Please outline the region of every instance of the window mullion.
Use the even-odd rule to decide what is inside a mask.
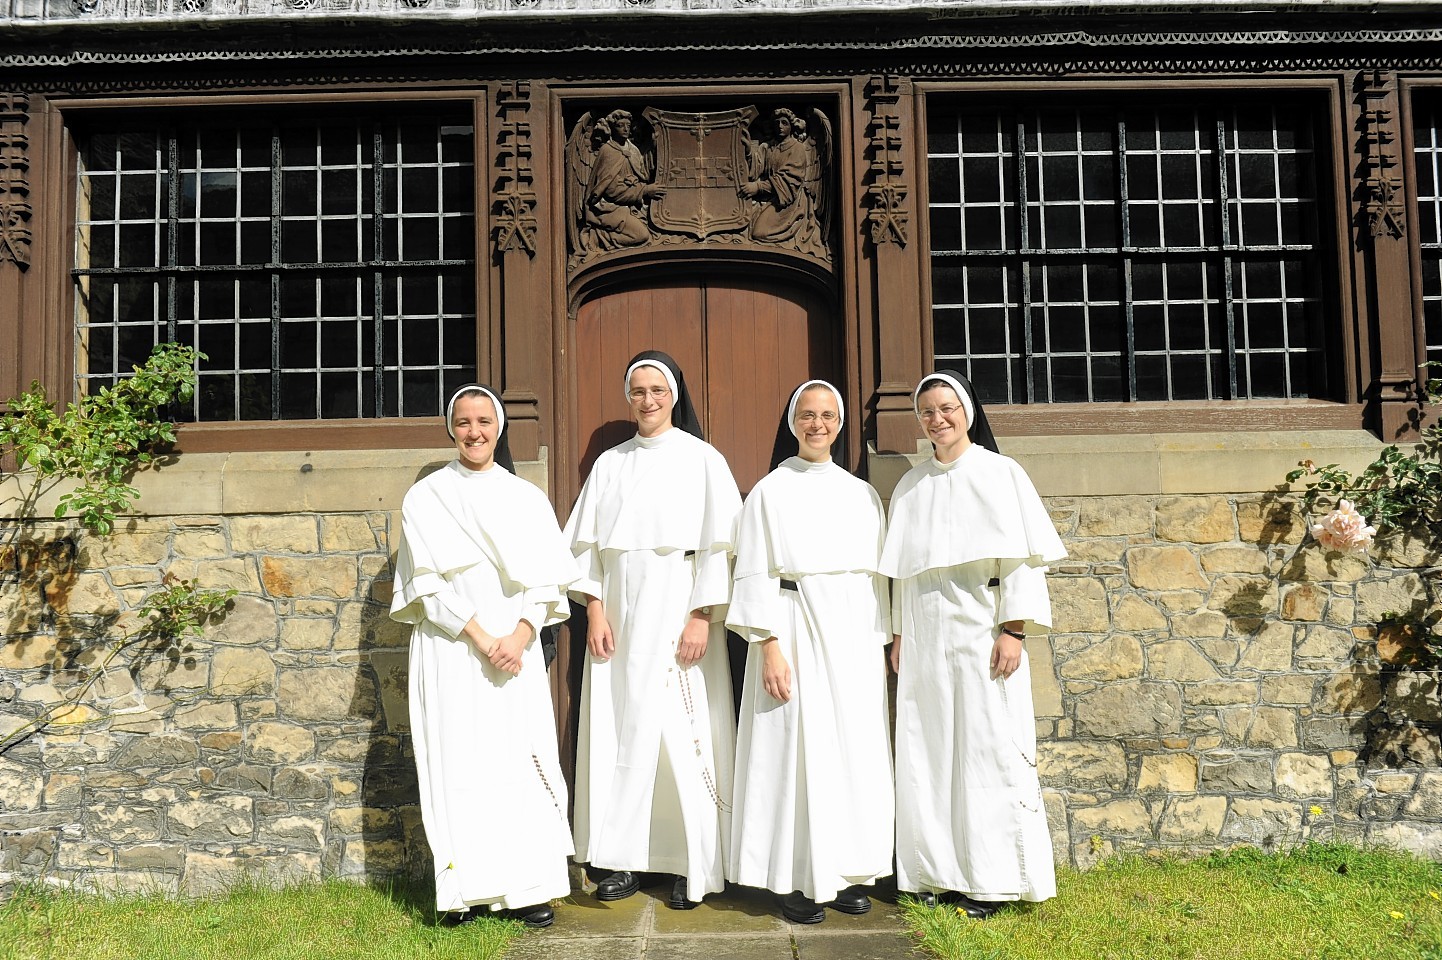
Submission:
[[[371,286],[372,300],[371,307],[375,365],[373,379],[373,392],[376,417],[384,416],[385,407],[383,342],[384,336],[384,275],[379,265],[384,261],[384,149],[383,128],[377,123],[372,129],[372,234],[373,240],[372,261],[374,265]],[[396,416],[404,416],[403,411],[398,409]],[[398,390],[398,401],[404,396]]]
[[[1133,288],[1127,160],[1126,145],[1127,130],[1124,112],[1118,112],[1116,127],[1116,147],[1118,178],[1120,254],[1122,262],[1122,309],[1124,328],[1124,361],[1126,368],[1126,380],[1127,400],[1134,403],[1138,397],[1136,358],[1136,342],[1133,300]]]
[[[1023,116],[1019,111],[1016,118],[1015,133],[1015,145],[1018,222],[1018,249],[1021,254],[1021,312],[1023,339],[1023,369],[1025,377],[1025,403],[1036,403],[1034,380],[1034,360],[1031,306],[1031,287],[1032,271],[1027,181],[1027,153],[1026,128]]]
[[[281,420],[280,388],[280,296],[282,252],[281,245],[283,224],[282,213],[283,179],[282,166],[281,129],[275,126],[272,130],[271,143],[271,217],[270,284],[271,380],[270,386],[271,404],[270,416],[272,420]]]
[[[1218,207],[1221,220],[1220,224],[1221,256],[1226,343],[1225,348],[1225,360],[1228,376],[1228,399],[1236,400],[1239,396],[1236,339],[1233,264],[1233,244],[1228,184],[1228,157],[1226,147],[1226,131],[1224,115],[1219,111],[1216,122],[1216,134],[1218,174]]]

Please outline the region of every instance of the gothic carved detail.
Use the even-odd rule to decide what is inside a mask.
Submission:
[[[866,176],[866,199],[871,240],[874,244],[893,243],[903,246],[907,244],[910,213],[907,202],[910,190],[905,178],[900,108],[900,81],[895,75],[875,76],[867,83],[866,90],[870,113],[868,155],[870,163]]]
[[[1396,75],[1380,68],[1361,71],[1356,81],[1357,99],[1360,110],[1357,152],[1359,159],[1357,180],[1360,186],[1360,212],[1370,236],[1400,238],[1406,232],[1406,204],[1400,169],[1401,159],[1398,152],[1398,132],[1396,128]]]
[[[523,251],[533,258],[536,253],[536,237],[539,226],[536,214],[537,196],[534,185],[530,123],[528,117],[531,104],[529,81],[518,80],[502,83],[497,91],[496,177],[493,193],[494,242],[497,253]]]
[[[572,273],[609,252],[649,246],[733,244],[780,250],[831,267],[831,173],[834,142],[831,122],[819,108],[802,113],[780,106],[763,118],[755,105],[714,112],[675,111],[649,106],[641,110],[641,122],[628,110],[614,109],[603,114],[587,112],[574,123],[566,145],[566,204],[569,252],[568,267]]]
[[[22,268],[27,267],[30,262],[32,204],[30,200],[28,139],[25,128],[28,117],[28,98],[21,93],[0,94],[0,262],[9,261]]]

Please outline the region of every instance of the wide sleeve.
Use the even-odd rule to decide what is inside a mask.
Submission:
[[[729,550],[725,548],[709,548],[697,551],[694,558],[695,572],[688,610],[695,610],[705,607],[712,607],[711,622],[725,622],[726,608],[730,598],[731,578]]]
[[[394,620],[415,625],[427,619],[452,637],[456,637],[475,613],[474,606],[461,598],[444,575],[435,569],[435,565],[417,539],[415,524],[403,515],[401,539],[397,549],[390,616]]]
[[[584,605],[590,597],[601,597],[603,590],[603,574],[600,545],[598,540],[595,498],[598,472],[605,469],[605,453],[583,485],[563,530],[563,536],[576,562],[577,577],[569,587],[569,594],[576,602]]]
[[[777,635],[780,622],[781,587],[779,578],[767,572],[738,578],[733,582],[731,599],[726,616],[727,627],[750,642],[758,642]]]
[[[468,608],[460,596],[447,586],[445,590],[420,598],[419,602],[425,620],[430,622],[452,639],[459,638],[468,622],[475,616],[476,611]]]
[[[1051,626],[1051,608],[1046,580],[1047,567],[1032,566],[1030,560],[999,560],[998,579],[997,625],[1010,621],[1020,620],[1025,622],[1023,634]]]
[[[557,586],[547,586],[526,588],[522,600],[522,612],[518,620],[527,622],[532,626],[534,634],[533,640],[539,637],[541,630],[545,627],[566,620],[569,616],[569,609],[564,592]]]

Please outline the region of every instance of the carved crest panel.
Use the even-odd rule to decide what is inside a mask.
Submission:
[[[650,201],[650,221],[659,229],[691,235],[702,240],[712,233],[742,230],[749,224],[749,212],[740,188],[746,180],[749,139],[748,128],[756,116],[756,109],[750,106],[721,113],[683,113],[647,108],[643,113],[654,129],[657,159],[657,181],[667,192]]]
[[[683,111],[648,105],[639,110],[640,120],[628,109],[586,112],[573,123],[566,147],[566,205],[569,272],[573,273],[611,253],[650,246],[746,246],[784,252],[831,269],[833,136],[830,119],[815,106],[805,113],[780,105],[763,112],[753,104],[720,111]]]

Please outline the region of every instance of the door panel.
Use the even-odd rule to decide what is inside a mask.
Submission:
[[[783,405],[798,382],[815,377],[836,381],[840,350],[840,333],[831,322],[831,314],[820,294],[759,278],[713,277],[610,290],[583,303],[578,311],[575,337],[577,490],[600,453],[634,433],[621,379],[628,359],[641,350],[656,349],[669,353],[682,367],[707,439],[725,455],[744,494],[766,473]]]

